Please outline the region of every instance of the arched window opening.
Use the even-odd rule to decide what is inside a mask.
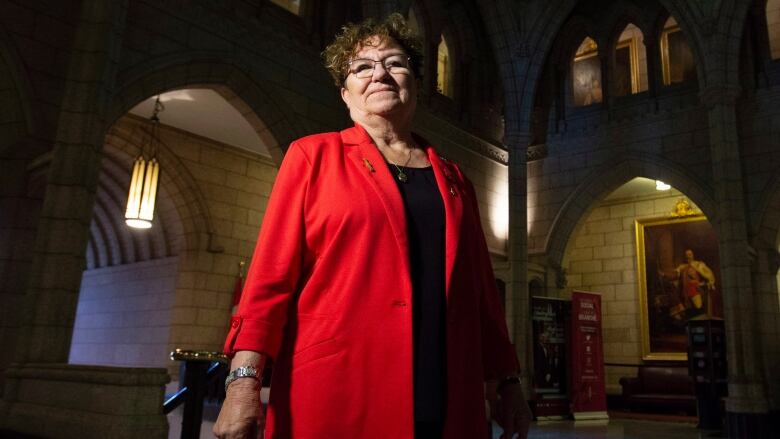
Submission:
[[[601,66],[598,54],[598,47],[596,42],[589,37],[586,37],[577,50],[575,54],[572,66],[572,85],[574,104],[576,106],[586,106],[602,102]]]
[[[647,65],[646,51],[641,30],[633,24],[628,24],[619,37],[615,52],[615,96],[622,96],[639,93],[647,90],[648,86]]]
[[[660,44],[663,79],[663,85],[669,85],[696,79],[696,71],[692,52],[683,34],[676,21],[673,17],[669,17],[662,32]]]
[[[437,91],[443,95],[453,98],[453,84],[452,77],[453,73],[452,64],[452,60],[448,46],[443,35],[442,35],[438,46],[437,65]]]
[[[283,8],[296,15],[301,15],[301,6],[302,0],[271,0],[271,2]]]
[[[410,7],[408,14],[407,24],[418,36],[422,37],[418,18],[415,12],[413,7]]]
[[[780,0],[768,0],[766,6],[766,14],[768,35],[771,59],[776,59],[780,58]]]

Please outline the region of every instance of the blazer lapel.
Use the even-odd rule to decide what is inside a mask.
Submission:
[[[400,259],[409,279],[410,277],[408,237],[405,210],[402,198],[391,173],[385,164],[385,160],[365,130],[356,123],[354,127],[341,131],[342,140],[347,150],[347,156],[357,172],[364,177],[367,183],[375,192],[384,209],[395,237],[401,255]]]
[[[445,274],[446,286],[446,293],[448,298],[451,290],[451,281],[460,239],[463,205],[462,194],[459,190],[459,185],[456,185],[456,177],[450,167],[442,160],[431,146],[427,146],[427,150],[428,158],[432,165],[438,186],[444,203],[446,224],[445,229],[445,246],[446,270]]]
[[[358,172],[364,176],[369,186],[373,189],[384,208],[395,236],[406,272],[410,273],[408,253],[409,249],[405,210],[400,193],[383,157],[368,134],[358,123],[354,127],[341,131],[342,140],[347,148],[347,156]],[[453,172],[449,165],[444,162],[427,142],[418,137],[419,142],[426,147],[428,158],[432,165],[445,210],[445,290],[448,297],[451,289],[451,280],[459,244],[463,211],[463,203],[457,176]]]

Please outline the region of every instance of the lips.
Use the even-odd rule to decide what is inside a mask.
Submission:
[[[383,88],[376,89],[369,92],[369,96],[371,94],[382,92],[397,92],[397,90],[393,88],[389,87],[381,87]]]

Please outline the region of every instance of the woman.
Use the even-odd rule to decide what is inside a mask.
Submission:
[[[398,13],[381,23],[370,21],[348,26],[323,53],[355,126],[338,133],[316,134],[291,143],[275,182],[237,315],[233,318],[225,349],[233,358],[225,402],[213,432],[220,438],[255,437],[251,429],[265,427],[265,438],[474,438],[485,437],[484,380],[499,380],[500,422],[509,434],[518,431],[525,437],[529,416],[517,375],[517,361],[499,304],[473,189],[456,165],[440,158],[426,141],[410,132],[415,109],[421,56],[415,39]],[[275,360],[266,422],[260,409],[258,374],[267,355]]]

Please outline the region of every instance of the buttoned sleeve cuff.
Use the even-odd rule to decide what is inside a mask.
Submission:
[[[230,329],[228,333],[224,347],[224,353],[231,357],[238,351],[247,350],[263,353],[275,359],[281,344],[282,336],[280,331],[274,329],[277,327],[263,320],[255,319],[250,319],[239,316],[233,316],[231,319]]]

